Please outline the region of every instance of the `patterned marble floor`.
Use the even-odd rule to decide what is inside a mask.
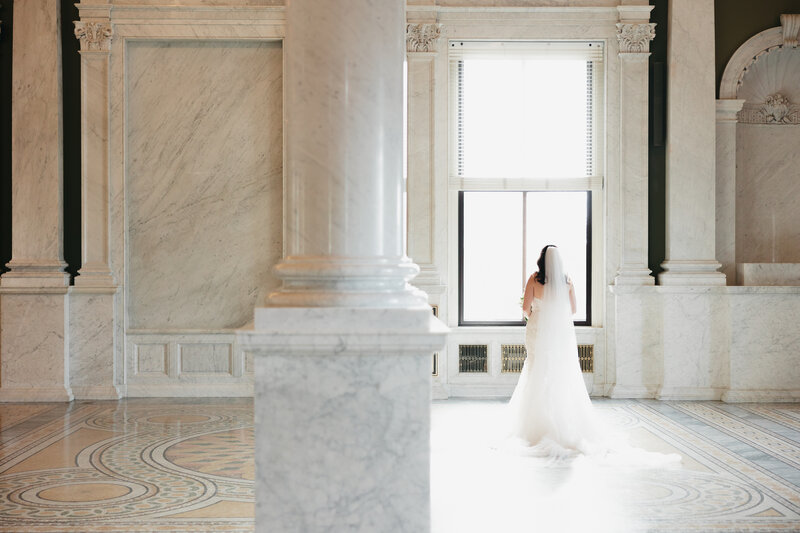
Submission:
[[[568,531],[800,531],[800,404],[764,404],[734,405],[711,402],[595,401],[604,418],[630,435],[631,443],[650,451],[677,452],[682,456],[681,464],[672,468],[654,468],[581,459],[554,465],[535,458],[495,450],[490,446],[503,406],[500,401],[436,401],[432,408],[432,520],[434,533]],[[0,531],[125,531],[253,531],[253,424],[251,399],[141,399],[116,402],[75,402],[71,404],[0,404]]]

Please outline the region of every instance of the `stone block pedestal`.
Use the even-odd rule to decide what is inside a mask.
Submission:
[[[283,532],[352,531],[421,532],[429,529],[430,354],[443,346],[447,329],[432,316],[428,307],[409,309],[301,308],[257,308],[254,330],[238,333],[242,349],[255,355],[255,379],[257,531]]]

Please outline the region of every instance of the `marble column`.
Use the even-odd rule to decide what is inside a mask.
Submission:
[[[738,114],[746,100],[738,99],[729,100],[717,100],[716,107],[716,257],[722,265],[721,272],[725,274],[728,285],[736,285],[735,229],[736,223],[735,212],[736,190],[736,127],[738,119]]]
[[[81,191],[82,264],[70,294],[70,364],[71,386],[77,399],[115,399],[121,396],[114,382],[114,300],[117,287],[110,268],[109,253],[110,246],[109,237],[109,60],[112,36],[109,5],[96,6],[87,5],[80,9],[82,21],[75,21],[75,35],[81,43],[81,128],[82,164]]]
[[[622,225],[621,248],[621,262],[615,280],[615,285],[654,285],[654,280],[648,267],[648,104],[649,43],[655,37],[654,24],[648,22],[651,6],[620,6],[619,10],[621,22],[617,24],[617,34],[619,45],[620,73],[620,176]]]
[[[60,2],[56,0],[28,0],[14,4],[12,87],[12,258],[7,266],[11,269],[0,278],[0,401],[68,401],[72,399],[68,373],[68,274],[64,273],[63,248],[62,110],[60,32]]]
[[[721,266],[715,257],[715,142],[716,130],[715,119],[714,0],[669,0],[667,144],[666,169],[666,259],[659,280],[661,285],[725,285],[725,276],[717,269]]]
[[[436,23],[435,16],[431,19],[409,23],[406,27],[407,61],[407,110],[408,138],[407,172],[408,254],[420,266],[421,272],[414,280],[414,285],[428,292],[443,292],[444,288],[435,260],[437,222],[436,224],[435,193],[435,111],[436,59],[442,26]]]
[[[419,268],[403,256],[401,217],[402,185],[402,69],[404,49],[405,8],[403,0],[319,2],[311,0],[291,0],[286,4],[287,30],[285,42],[285,258],[275,269],[282,282],[281,289],[270,295],[266,307],[256,309],[253,329],[239,332],[239,343],[255,359],[256,453],[256,531],[429,531],[429,434],[430,358],[443,345],[446,330],[431,314],[424,294],[407,284]]]

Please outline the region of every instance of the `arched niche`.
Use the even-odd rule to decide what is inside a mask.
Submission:
[[[744,100],[736,125],[735,216],[735,258],[739,283],[761,285],[800,285],[800,227],[797,223],[796,205],[800,197],[800,70],[800,50],[797,39],[800,28],[800,15],[781,15],[781,26],[769,29],[755,35],[743,44],[732,56],[724,72],[720,87],[720,100]]]

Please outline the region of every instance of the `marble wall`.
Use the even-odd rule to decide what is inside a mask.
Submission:
[[[252,319],[252,310],[275,285],[270,269],[281,255],[282,171],[281,48],[279,43],[148,41],[128,45],[127,109],[127,183],[126,198],[128,229],[127,296],[128,327],[135,329],[223,329],[242,327]]]
[[[797,200],[800,196],[800,181],[797,176],[800,165],[800,125],[737,124],[736,215],[736,263],[800,263],[800,229],[797,212]]]

